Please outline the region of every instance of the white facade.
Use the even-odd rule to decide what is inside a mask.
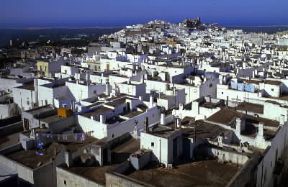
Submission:
[[[14,100],[14,102],[18,105],[21,110],[28,110],[34,108],[37,102],[36,101],[36,94],[34,90],[25,89],[19,88],[13,88],[12,91],[13,96]]]
[[[104,84],[91,84],[87,85],[84,83],[78,83],[70,82],[66,82],[66,84],[65,84],[69,90],[69,91],[75,99],[77,101],[95,96],[99,95],[105,92],[106,90],[106,85]]]
[[[157,161],[166,165],[166,166],[169,164],[173,164],[177,157],[181,155],[182,153],[182,141],[181,132],[177,131],[176,131],[168,137],[163,137],[144,132],[142,133],[141,134],[140,149],[145,149],[152,150],[153,153],[156,158]],[[175,148],[174,145],[178,145]],[[175,152],[177,152],[176,156]],[[176,141],[176,143],[173,142]],[[176,157],[176,158],[173,157],[177,156]],[[176,150],[173,149],[178,149]]]

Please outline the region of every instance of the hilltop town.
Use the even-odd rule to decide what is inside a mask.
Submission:
[[[159,20],[151,21],[147,23],[128,26],[112,34],[105,34],[86,44],[82,42],[83,35],[76,38],[62,38],[64,45],[48,40],[44,43],[33,41],[18,42],[10,40],[10,46],[0,49],[0,58],[4,59],[0,73],[0,186],[72,187],[76,186],[91,187],[158,186],[162,187],[189,186],[266,187],[287,185],[288,149],[288,34],[284,32],[271,34],[263,33],[247,33],[242,30],[228,29],[217,24],[204,24],[200,18],[187,19],[177,24]],[[71,40],[76,41],[77,45],[66,42]]]

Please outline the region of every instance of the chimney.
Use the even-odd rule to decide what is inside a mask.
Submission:
[[[91,119],[94,120],[94,116],[90,116]]]
[[[30,135],[32,137],[36,137],[35,129],[33,128]],[[38,137],[38,134],[37,135]]]
[[[258,97],[262,97],[262,92],[261,89],[258,93]]]
[[[173,87],[173,95],[176,96],[176,87]]]
[[[179,117],[177,118],[176,119],[176,128],[181,128],[181,121]]]
[[[246,69],[246,65],[245,61],[242,65],[242,68],[245,69]]]
[[[262,137],[263,139],[264,135],[264,125],[261,121],[258,125],[258,130],[257,137]]]
[[[108,86],[110,86],[108,81],[105,86],[105,94],[108,95],[110,94],[110,87]]]
[[[88,72],[86,74],[86,84],[89,85],[90,83],[90,76]]]
[[[236,132],[235,132],[237,137],[241,136],[241,119],[240,118],[236,118]]]
[[[101,77],[100,80],[101,84],[102,84],[104,77],[104,73],[101,73]]]
[[[227,77],[225,76],[223,76],[223,81],[226,85],[227,81]]]
[[[151,109],[153,106],[153,97],[154,96],[150,95],[150,98],[149,105]]]
[[[149,128],[148,119],[146,117],[145,122],[145,129],[146,133],[149,133]]]
[[[141,81],[144,85],[145,79],[145,75],[143,73]]]
[[[160,123],[161,125],[165,125],[165,114],[163,113],[161,113],[160,119]]]
[[[184,105],[181,103],[179,103],[179,110],[182,111],[184,110]]]
[[[139,100],[142,101],[143,101],[143,97],[141,96],[139,96]]]
[[[101,124],[104,124],[105,122],[106,121],[104,116],[102,115],[99,116],[100,120],[99,120]]]

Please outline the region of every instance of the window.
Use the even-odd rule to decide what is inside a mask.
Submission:
[[[211,82],[209,85],[210,88],[213,86]]]
[[[274,91],[273,87],[271,90],[272,91]]]
[[[114,138],[114,134],[112,134],[112,138]]]
[[[154,147],[154,142],[151,142],[151,147]]]
[[[222,92],[222,96],[224,93],[225,92]]]
[[[45,128],[45,124],[43,122],[41,125],[41,128]]]
[[[66,180],[64,180],[64,185],[66,185]]]

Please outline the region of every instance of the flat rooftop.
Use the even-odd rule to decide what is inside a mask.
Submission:
[[[149,134],[164,138],[168,138],[172,135],[178,131],[179,131],[179,129],[175,129],[171,127],[162,125],[158,125],[158,126],[153,128],[153,129],[148,132]],[[170,125],[175,126],[175,123],[174,125],[172,124]]]
[[[55,115],[47,116],[49,117],[40,118],[40,121],[42,122],[49,123],[47,124],[52,123],[63,120],[63,119],[67,119],[65,118],[59,117],[56,113]]]
[[[207,121],[209,121],[223,124],[228,125],[232,122],[235,118],[240,118],[244,115],[243,114],[234,110],[231,110],[227,108],[223,108],[223,109],[217,112],[208,118],[207,117]]]
[[[113,163],[110,165],[91,167],[77,166],[69,167],[71,168],[63,167],[62,168],[68,171],[94,181],[99,184],[105,185],[106,182],[105,175],[106,172],[111,171],[121,163],[126,160],[127,160],[130,155],[140,149],[140,141],[131,137],[126,141],[120,144],[115,146],[111,151],[112,151],[112,159]]]
[[[34,82],[30,83],[24,84],[21,86],[20,86],[16,88],[23,89],[33,91],[35,90],[34,83]]]
[[[92,97],[85,99],[81,100],[83,101],[91,103],[94,103],[100,100],[98,98],[96,95],[96,97]]]
[[[244,82],[254,84],[258,84],[263,83],[267,84],[274,85],[278,86],[282,84],[282,82],[277,80],[255,80],[257,79],[247,80],[243,79]]]
[[[17,132],[19,133],[14,133],[6,136],[0,137],[0,150],[10,146],[12,145],[16,145],[19,141],[19,134],[21,133]]]
[[[112,152],[115,153],[127,153],[131,154],[135,152],[140,149],[140,140],[138,140],[134,138],[130,138],[130,139],[112,149]]]
[[[110,98],[105,98],[106,101],[112,101],[118,99],[120,99],[124,97],[127,98],[127,95],[125,94],[120,94],[122,93],[115,95],[117,96],[108,97]]]
[[[114,107],[116,107],[126,102],[126,97],[121,98],[117,99],[116,99],[110,102],[104,104],[106,105]]]
[[[47,106],[43,106],[35,108],[25,111],[27,113],[31,113],[32,115],[39,114],[50,111],[54,110],[54,108],[50,105],[45,105]]]
[[[206,108],[212,109],[217,107],[221,105],[218,103],[206,102],[202,104],[199,106]]]
[[[131,111],[123,115],[125,117],[132,118],[141,114],[145,112],[137,111]]]
[[[92,144],[96,143],[95,144],[100,140],[91,136],[86,136],[85,140],[83,142],[79,143],[72,142],[70,143],[61,143],[61,145],[65,146],[66,150],[69,152],[74,152],[78,151],[81,147],[91,144]]]
[[[56,82],[48,83],[40,86],[42,86],[48,88],[55,88],[65,86],[65,82],[61,82],[59,81],[60,82]]]
[[[188,116],[184,117],[181,121],[181,126],[189,126],[195,122],[195,118],[191,117],[186,117]]]
[[[34,169],[39,167],[50,162],[54,159],[55,159],[58,153],[64,148],[69,152],[73,152],[77,151],[82,147],[86,145],[91,144],[98,141],[96,139],[92,137],[88,137],[84,142],[80,143],[54,143],[50,144],[47,148],[42,151],[45,155],[40,156],[36,154],[36,150],[26,150],[22,149],[6,154],[5,156],[10,159],[22,164],[27,167]]]
[[[207,186],[220,187],[227,185],[239,169],[236,164],[226,163],[224,164],[220,163],[216,160],[204,160],[206,161],[201,161],[189,163],[178,165],[174,168],[170,169],[158,167],[157,163],[151,163],[146,166],[143,170],[133,171],[125,175],[136,180],[143,182],[159,187],[173,187],[203,186]]]
[[[111,170],[118,165],[108,165],[108,166],[90,167],[69,167],[71,168],[63,167],[62,168],[70,172],[78,175],[88,179],[94,181],[99,184],[105,185],[106,181],[105,174],[106,172]]]
[[[99,106],[101,107],[98,107],[94,109],[91,110],[91,111],[81,114],[80,115],[90,118],[91,116],[95,116],[103,114],[110,111],[113,111],[113,109],[103,106]]]
[[[279,122],[277,121],[259,117],[255,117],[250,115],[246,115],[229,108],[224,108],[214,114],[208,118],[207,117],[207,121],[209,121],[219,123],[226,125],[228,125],[236,118],[246,117],[245,118],[247,123],[247,121],[248,121],[252,123],[260,123],[260,122],[264,123],[264,126],[275,127],[275,128],[279,127]]]
[[[56,157],[55,153],[59,152],[61,148],[61,145],[59,144],[52,144],[47,148],[49,149],[44,150],[44,155],[42,156],[40,156],[36,154],[36,150],[28,150],[26,151],[22,149],[18,151],[13,152],[6,155],[4,155],[10,159],[22,164],[27,167],[34,169],[39,167],[50,162],[52,158],[54,158]]]
[[[246,102],[243,102],[239,104],[236,108],[236,110],[246,111],[251,112],[262,114],[263,114],[264,108],[264,106],[259,104],[250,103]]]
[[[220,126],[208,123],[201,120],[200,120],[193,123],[191,125],[192,128],[187,128],[181,129],[184,135],[189,136],[187,137],[192,137],[204,139],[208,139],[217,141],[217,138],[218,136],[223,134],[224,135],[230,133],[234,133],[230,130],[228,130]]]
[[[126,120],[122,118],[121,118],[118,116],[113,116],[113,117],[106,119],[105,124],[109,124],[107,125],[112,124],[113,124],[117,122],[121,123],[122,122]]]

